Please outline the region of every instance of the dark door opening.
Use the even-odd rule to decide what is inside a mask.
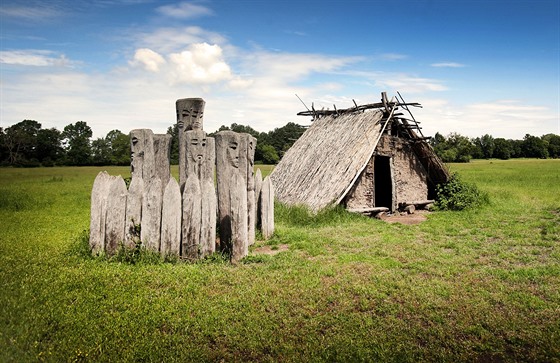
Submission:
[[[391,158],[383,156],[376,155],[374,161],[374,174],[375,196],[375,207],[388,207],[392,212],[393,206],[393,196],[392,194],[393,186],[391,164]]]

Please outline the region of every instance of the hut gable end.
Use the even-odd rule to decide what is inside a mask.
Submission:
[[[427,201],[437,185],[450,179],[448,170],[437,156],[420,131],[420,127],[410,111],[409,106],[419,107],[419,103],[406,103],[401,97],[389,101],[383,92],[382,102],[338,110],[304,111],[297,115],[313,116],[314,122],[286,153],[271,175],[277,198],[280,202],[290,205],[304,205],[316,212],[330,205],[342,203],[348,209],[353,211],[396,210],[398,206],[414,201]],[[411,119],[404,117],[404,113],[395,111],[401,108],[409,113]]]

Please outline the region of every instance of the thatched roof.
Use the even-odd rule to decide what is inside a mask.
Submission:
[[[317,211],[331,204],[339,204],[362,171],[373,154],[381,135],[384,122],[381,122],[384,113],[379,110],[367,110],[367,111],[339,115],[333,114],[317,118],[310,127],[294,144],[285,154],[271,175],[277,199],[286,204],[292,205],[303,204]]]

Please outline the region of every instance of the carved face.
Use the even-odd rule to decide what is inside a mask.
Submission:
[[[239,143],[236,141],[230,141],[228,144],[227,152],[227,156],[228,160],[233,167],[238,168],[239,168]]]
[[[200,164],[204,161],[207,156],[208,152],[205,150],[207,145],[207,140],[206,136],[196,136],[190,139],[189,142],[188,153],[188,157],[196,163]]]
[[[184,132],[190,130],[202,130],[203,126],[203,119],[204,109],[205,103],[203,99],[197,98],[191,98],[185,99],[177,100],[176,104],[177,122],[179,129]]]
[[[145,138],[143,134],[140,130],[134,130],[130,132],[131,142],[131,171],[134,172],[136,168],[141,168],[141,164],[143,160],[145,151]]]
[[[248,153],[248,158],[249,166],[252,168],[254,164],[254,152],[255,154],[254,146],[254,142],[252,137],[249,138],[247,153]]]

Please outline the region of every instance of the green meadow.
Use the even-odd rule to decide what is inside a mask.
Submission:
[[[111,174],[129,177],[129,168],[110,167],[0,169],[0,362],[119,362],[289,361],[396,362],[515,362],[522,361],[549,362],[560,361],[560,160],[483,160],[449,166],[488,195],[491,203],[470,211],[430,213],[426,222],[415,225],[392,224],[348,213],[337,208],[311,216],[301,209],[276,206],[276,236],[253,246],[251,255],[235,267],[217,256],[198,263],[164,262],[150,257],[126,262],[89,257],[86,250],[91,186],[97,173],[105,169]],[[265,246],[270,254],[254,253]],[[266,175],[272,169],[263,165]]]

